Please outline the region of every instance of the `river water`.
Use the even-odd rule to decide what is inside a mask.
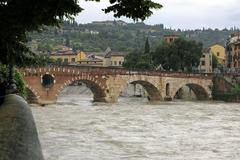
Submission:
[[[226,160],[240,160],[240,104],[215,102],[198,102],[180,101],[151,103],[143,98],[119,98],[119,102],[114,104],[92,103],[92,97],[88,95],[64,94],[58,99],[57,104],[40,107],[32,107],[33,112],[37,126],[44,155],[46,160],[130,160]]]

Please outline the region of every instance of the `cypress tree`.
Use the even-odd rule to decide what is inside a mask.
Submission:
[[[150,53],[150,49],[149,38],[147,37],[145,44],[145,48],[144,53],[147,54],[145,53]]]

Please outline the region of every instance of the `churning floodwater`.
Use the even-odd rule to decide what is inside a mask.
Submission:
[[[151,103],[143,98],[119,98],[119,102],[114,104],[96,103],[91,103],[92,97],[87,94],[83,95],[69,94],[63,94],[58,100],[57,104],[40,107],[32,107],[33,112],[37,126],[44,155],[46,160],[146,160],[240,160],[240,104],[215,102],[192,102],[182,101]]]

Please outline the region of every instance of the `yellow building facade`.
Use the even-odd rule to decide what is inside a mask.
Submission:
[[[54,59],[55,61],[59,61],[63,63],[70,64],[78,63],[79,62],[87,58],[85,53],[81,51],[74,52],[70,50],[66,51],[61,51],[53,52],[50,54],[50,58]]]
[[[226,56],[225,52],[225,48],[221,45],[220,44],[216,44],[210,47],[210,52],[215,55],[218,59],[219,62],[223,65],[225,65]]]

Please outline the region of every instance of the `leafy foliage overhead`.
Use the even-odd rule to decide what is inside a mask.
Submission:
[[[25,45],[26,39],[26,33],[30,31],[37,30],[42,30],[43,26],[50,25],[58,25],[59,23],[64,17],[71,18],[71,15],[75,15],[82,10],[76,3],[76,0],[33,0],[35,1],[29,0],[5,0],[0,3],[0,45],[0,53],[5,55],[0,57],[0,62],[7,64],[11,63],[18,65],[29,65],[34,62],[35,54],[30,51]]]
[[[163,6],[150,0],[130,0],[132,1],[126,0],[110,0],[110,2],[112,5],[105,9],[102,9],[106,12],[104,13],[114,12],[114,16],[117,17],[125,16],[132,19],[137,21],[139,19],[144,20],[148,17],[152,15],[153,12],[149,9],[153,8],[155,9],[159,9]]]
[[[0,57],[0,62],[7,64],[12,63],[18,65],[30,65],[34,60],[35,55],[25,46],[26,40],[26,33],[30,31],[38,30],[38,31],[42,30],[46,26],[58,26],[61,21],[65,18],[69,19],[73,19],[73,17],[83,10],[78,4],[78,0],[0,0],[0,53],[4,55]],[[104,10],[106,13],[114,11],[114,17],[126,16],[135,20],[140,19],[144,20],[145,18],[149,17],[152,13],[150,9],[155,8],[160,8],[162,6],[149,0],[134,0],[130,1],[124,0],[110,0],[111,6],[110,6]],[[101,0],[90,0],[99,2]]]

